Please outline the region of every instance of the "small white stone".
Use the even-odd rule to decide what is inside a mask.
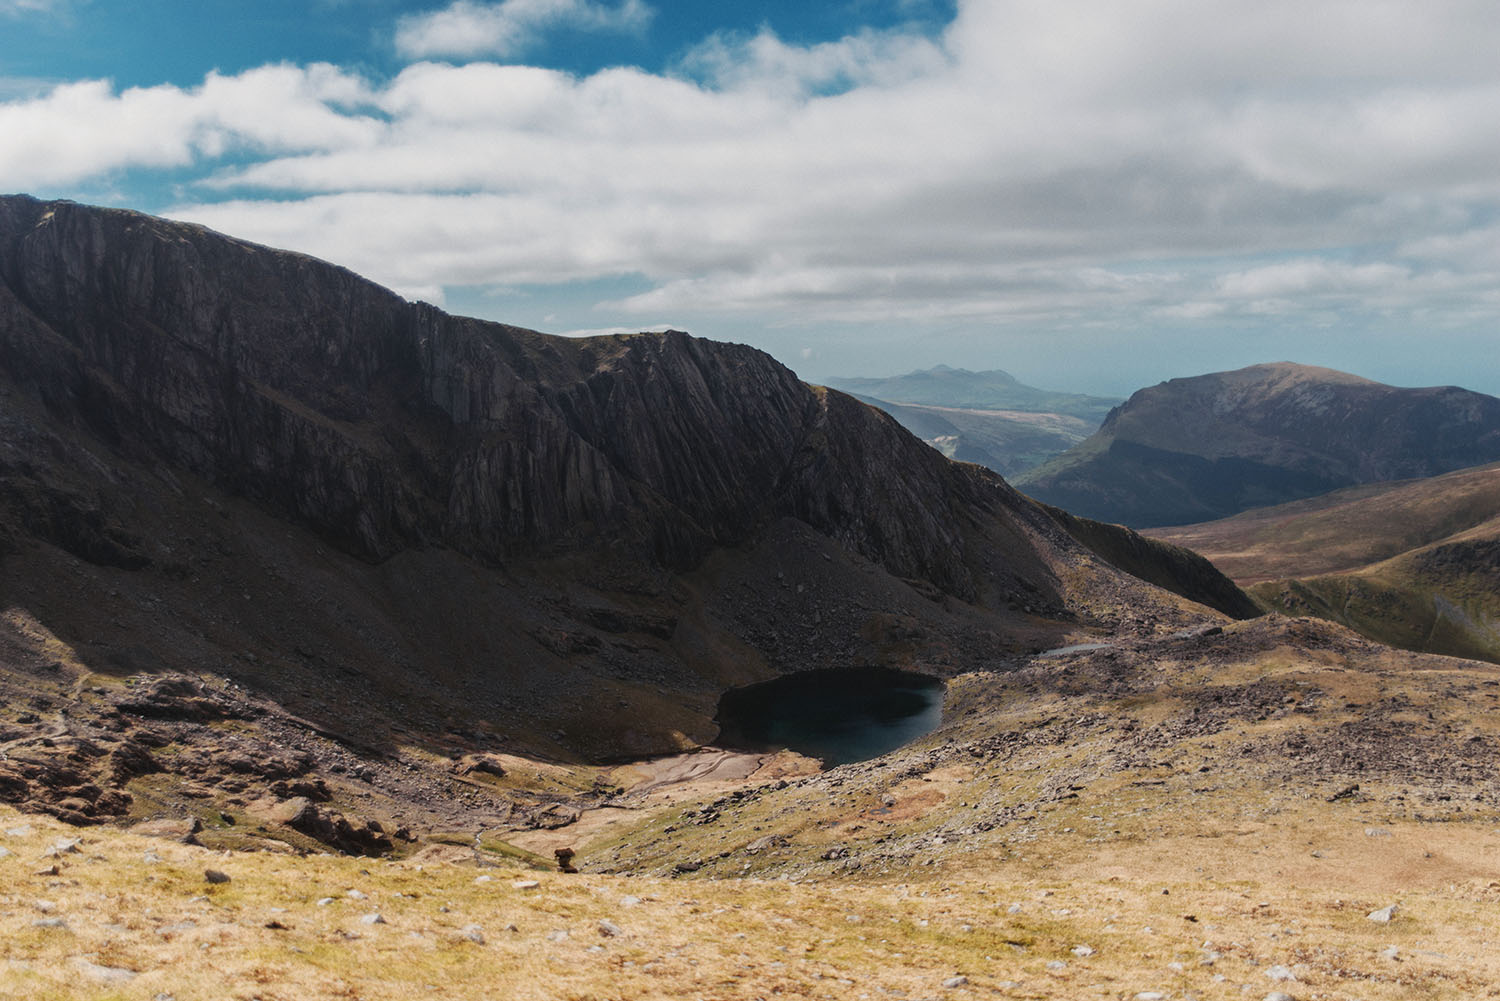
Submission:
[[[525,891],[540,888],[540,882],[536,880],[517,880],[512,883],[513,889]]]
[[[1274,981],[1295,981],[1298,979],[1295,973],[1289,968],[1283,965],[1274,965],[1265,970],[1265,975],[1270,979]]]
[[[953,989],[968,985],[968,977],[961,975],[956,975],[943,981],[942,986],[946,989]]]
[[[1389,923],[1395,915],[1398,909],[1398,905],[1392,904],[1385,907],[1373,911],[1367,914],[1367,920],[1378,923]]]
[[[350,899],[359,900],[363,900],[368,899],[367,894],[357,889],[348,889],[344,895]]]
[[[316,900],[316,906],[321,907],[325,907],[330,905],[335,902],[335,898],[331,897],[324,897]]]
[[[383,916],[378,911],[363,915],[359,920],[362,924],[369,925],[385,924],[387,923]]]
[[[1079,944],[1072,947],[1071,952],[1074,956],[1081,958],[1087,958],[1095,954],[1095,950],[1090,946],[1086,944]]]

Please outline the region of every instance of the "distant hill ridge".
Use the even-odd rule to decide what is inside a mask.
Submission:
[[[1014,483],[1033,497],[1084,516],[1139,528],[1209,521],[1253,508],[1308,497],[1355,484],[1427,477],[1500,459],[1500,399],[1457,387],[1398,388],[1330,369],[1282,362],[1170,381],[1139,391],[1109,415],[1095,435],[1047,463],[1016,477]]]
[[[938,365],[928,369],[884,378],[830,377],[824,381],[829,386],[849,393],[897,403],[966,409],[1001,410],[1064,414],[1098,424],[1120,400],[1044,390],[1021,383],[1003,370],[974,371]]]

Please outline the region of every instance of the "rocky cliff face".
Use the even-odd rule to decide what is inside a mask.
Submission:
[[[1500,399],[1454,387],[1396,388],[1327,369],[1281,363],[1170,381],[1138,392],[1110,415],[1097,434],[1047,464],[1016,477],[1017,485],[1031,496],[1086,517],[1140,527],[1188,524],[1326,492],[1348,485],[1431,476],[1500,459]]]
[[[456,316],[404,300],[335,266],[138,214],[12,196],[0,202],[0,607],[15,611],[0,627],[46,701],[99,672],[123,677],[173,670],[231,679],[363,747],[463,730],[467,748],[497,746],[593,757],[664,750],[712,738],[714,704],[725,687],[809,667],[885,663],[950,675],[1061,641],[1084,628],[1153,632],[1212,614],[1122,573],[1077,543],[1044,512],[985,469],[946,461],[880,412],[841,394],[807,386],[763,352],[673,333],[570,340]]]
[[[909,444],[889,420],[840,396],[813,391],[766,355],[742,346],[707,344],[680,333],[571,341],[495,324],[453,317],[426,305],[410,304],[338,267],[136,214],[12,198],[0,203],[0,345],[7,367],[58,412],[70,412],[107,440],[129,443],[312,527],[369,560],[381,560],[406,547],[438,542],[491,561],[595,540],[626,540],[669,566],[691,566],[712,546],[742,543],[777,516],[797,516],[903,576],[922,577],[961,597],[975,593],[953,505],[1025,509],[998,479],[984,482]]]

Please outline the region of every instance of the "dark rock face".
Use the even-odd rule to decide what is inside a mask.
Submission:
[[[1171,381],[1140,391],[1110,415],[1096,435],[1049,463],[1016,479],[1030,496],[1086,517],[1142,527],[1195,523],[1357,484],[1430,476],[1500,459],[1500,399],[1453,387],[1406,389],[1391,387],[1330,370],[1282,363]]]
[[[975,593],[953,506],[1025,508],[997,478],[981,482],[917,448],[889,421],[844,397],[811,390],[768,356],[744,346],[709,344],[681,334],[564,340],[410,304],[340,268],[132,213],[7,197],[0,206],[0,359],[55,410],[85,424],[102,439],[149,452],[310,526],[366,559],[379,561],[406,547],[439,542],[492,561],[600,538],[629,541],[669,566],[690,565],[713,545],[738,543],[776,516],[795,515],[905,576],[922,577],[957,595]],[[138,566],[141,558],[88,500],[61,491],[43,498],[20,498],[28,526],[84,558]]]

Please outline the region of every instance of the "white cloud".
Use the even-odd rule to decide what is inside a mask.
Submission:
[[[188,90],[169,85],[116,91],[107,80],[94,80],[58,85],[40,97],[0,104],[0,184],[0,188],[17,189],[73,183],[130,167],[182,167],[213,160],[231,149],[266,155],[370,145],[384,126],[353,109],[363,98],[363,83],[332,67],[320,64],[304,68],[279,65],[258,68],[232,77],[211,73],[200,87]]]
[[[614,7],[594,0],[503,0],[497,3],[477,3],[470,0],[458,0],[440,11],[403,17],[398,25],[395,40],[398,53],[409,58],[496,56],[512,57],[536,42],[544,31],[564,27],[582,31],[634,33],[644,29],[654,13],[642,0],[620,0]]]
[[[68,0],[0,0],[0,15],[11,16],[39,13],[46,13],[65,6]]]
[[[1497,318],[1500,131],[1500,25],[1487,0],[1327,0],[1313,5],[1287,0],[1076,0],[1067,4],[962,0],[957,19],[940,39],[896,31],[858,33],[834,43],[798,47],[771,34],[705,40],[669,75],[619,67],[583,77],[522,65],[417,63],[376,82],[330,67],[274,66],[205,80],[200,87],[115,90],[103,81],[75,83],[0,104],[0,189],[97,181],[130,167],[186,167],[196,172],[174,214],[264,242],[310,251],[426,299],[445,286],[506,286],[641,275],[650,289],[604,306],[620,317],[754,316],[759,324],[939,323],[1044,328],[1213,323],[1248,316],[1374,312],[1486,323]],[[614,31],[643,24],[645,6],[564,0],[515,0],[495,5],[463,3],[402,23],[403,52],[515,51],[538,31],[567,26]]]

